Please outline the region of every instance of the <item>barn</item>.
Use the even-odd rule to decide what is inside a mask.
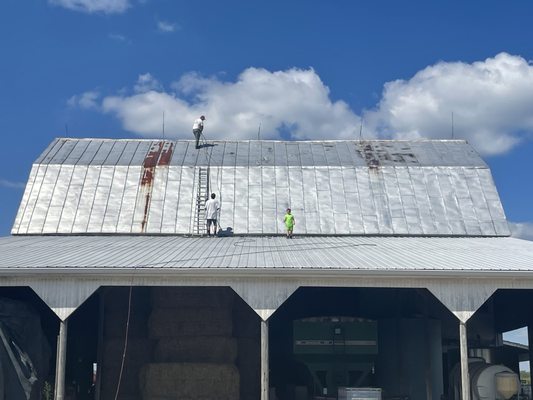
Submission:
[[[528,348],[503,341],[503,332],[531,325],[533,316],[533,243],[512,238],[490,169],[469,144],[462,140],[262,141],[212,141],[197,150],[192,141],[89,139],[57,138],[34,162],[10,236],[0,238],[0,399],[35,399],[40,393],[61,400],[277,399],[282,400],[333,399],[506,399],[517,393],[518,362],[530,359]],[[206,237],[204,207],[208,194],[215,193],[220,202],[218,237]],[[283,216],[289,206],[296,220],[294,239],[285,238]]]

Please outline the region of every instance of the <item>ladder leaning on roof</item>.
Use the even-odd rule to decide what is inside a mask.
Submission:
[[[197,171],[198,171],[197,180],[197,193],[196,200],[195,215],[193,223],[193,234],[200,235],[204,233],[206,228],[205,209],[205,204],[209,194],[209,167],[199,167]]]

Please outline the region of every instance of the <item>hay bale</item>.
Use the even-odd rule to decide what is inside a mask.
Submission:
[[[179,308],[204,306],[209,307],[219,307],[223,308],[227,307],[231,308],[235,295],[231,288],[225,287],[158,287],[152,288],[151,295],[152,305],[156,308]]]
[[[127,311],[129,299],[129,287],[107,287],[104,293],[104,308],[105,312],[109,312],[123,310]],[[151,306],[150,298],[151,288],[147,287],[135,287],[132,289],[131,306],[138,312],[144,312],[149,313]]]
[[[240,372],[240,391],[241,399],[246,400],[256,399],[260,397],[260,377],[261,373],[260,346],[260,340],[257,338],[237,338],[238,348],[238,355],[236,363]]]
[[[117,400],[143,400],[141,395],[140,393],[134,394],[124,394],[119,393]],[[100,399],[101,400],[115,400],[115,394],[113,393],[114,394],[105,395],[105,396],[101,394]]]
[[[235,302],[233,309],[234,332],[234,336],[239,337],[260,337],[260,330],[261,320],[257,313],[243,301],[241,300]]]
[[[222,314],[218,314],[212,309],[209,313],[204,313],[200,310],[196,313],[189,311],[181,313],[182,310],[177,311],[170,309],[158,309],[153,311],[149,318],[148,329],[149,337],[154,338],[186,336],[231,336],[233,327],[232,320],[227,318],[227,315]],[[190,319],[184,318],[189,316]]]
[[[104,336],[111,338],[124,338],[127,320],[127,307],[126,309],[116,310],[116,309],[104,313]],[[149,313],[139,313],[133,308],[130,314],[128,337],[131,338],[138,338],[147,337],[148,332],[146,322],[149,316]]]
[[[142,367],[140,366],[133,368],[125,366],[122,376],[119,394],[121,396],[134,396],[139,397],[140,390],[139,387],[139,374]],[[102,399],[114,399],[117,387],[120,372],[120,368],[107,368],[103,367],[101,371],[101,393]]]
[[[125,365],[132,367],[137,366],[139,367],[151,361],[154,347],[154,342],[147,339],[129,339],[125,360]],[[121,364],[122,360],[124,343],[124,339],[109,339],[104,342],[103,361],[103,365],[110,368],[115,367],[119,368]]]
[[[202,321],[213,321],[226,320],[232,323],[232,314],[230,308],[206,307],[194,307],[192,308],[163,308],[153,309],[150,317],[158,318],[183,322]]]
[[[190,336],[192,337],[166,338],[159,339],[155,347],[154,358],[154,362],[185,362],[218,363],[222,364],[227,363],[234,363],[237,356],[237,343],[236,339],[227,337],[207,336]]]
[[[241,399],[258,399],[261,389],[260,382],[261,384],[261,373],[260,366],[245,367],[239,366],[240,378],[240,391]]]
[[[222,400],[239,400],[239,373],[235,365],[225,364],[195,363],[163,363],[161,364],[149,364],[143,367],[141,374],[141,391],[144,399],[165,398],[177,398],[181,399],[188,398],[195,399],[204,398]]]
[[[248,367],[255,366],[260,366],[260,339],[244,338],[237,338],[237,346],[238,352],[237,359],[237,363],[240,367],[244,366]]]

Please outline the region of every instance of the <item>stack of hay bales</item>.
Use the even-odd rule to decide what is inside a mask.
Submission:
[[[152,289],[152,311],[149,318],[148,329],[149,338],[156,342],[152,362],[144,366],[141,372],[140,387],[143,400],[196,399],[239,400],[240,373],[234,364],[237,356],[237,341],[232,337],[233,331],[232,309],[234,294],[229,288],[204,288],[170,287]]]
[[[235,301],[234,310],[234,336],[237,340],[238,354],[236,365],[239,367],[241,383],[240,396],[241,400],[255,400],[260,398],[261,387],[260,384],[260,370],[261,366],[260,353],[260,319],[256,312],[246,304],[243,300],[239,298]]]
[[[125,333],[128,309],[129,288],[120,287],[118,288],[109,288],[104,294],[104,330],[102,358],[100,396],[101,400],[114,400],[119,379],[125,340]],[[124,366],[122,374],[118,399],[123,400],[142,400],[140,393],[138,379],[141,368],[152,359],[153,347],[148,337],[146,322],[150,313],[149,288],[133,288],[130,318],[128,333],[128,342]]]

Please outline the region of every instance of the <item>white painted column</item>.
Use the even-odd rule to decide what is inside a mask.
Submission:
[[[260,354],[261,358],[261,400],[269,400],[269,324],[268,320],[261,319],[261,350]]]
[[[465,322],[460,321],[459,324],[460,350],[461,377],[461,400],[470,400],[470,384],[468,362],[467,330]]]
[[[55,380],[56,384],[55,391],[55,400],[64,400],[65,396],[65,381],[66,363],[67,341],[67,336],[68,320],[60,321],[60,329],[58,339],[58,344],[56,366],[56,376]]]

